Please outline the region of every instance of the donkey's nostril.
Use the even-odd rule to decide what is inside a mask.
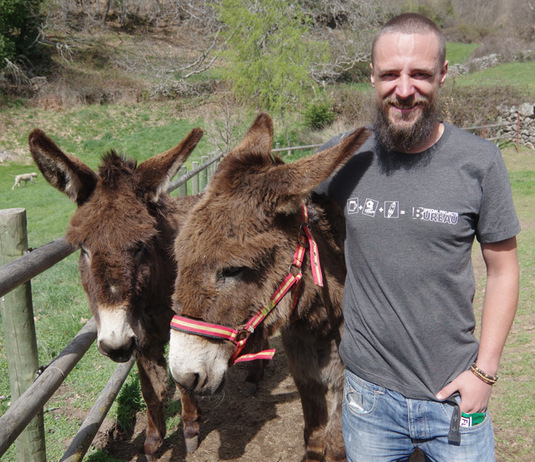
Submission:
[[[119,344],[113,342],[109,342],[105,339],[99,340],[98,345],[99,350],[103,355],[107,356],[115,362],[120,362],[118,363],[126,362],[129,360],[136,347],[136,341],[134,336],[128,338],[126,342]]]
[[[178,386],[184,389],[188,392],[198,392],[197,387],[199,383],[199,379],[200,375],[197,373],[185,373],[187,374],[182,374],[178,377],[173,374],[173,377]]]
[[[196,389],[199,383],[199,377],[200,377],[198,373],[195,373],[193,374],[194,378],[192,389]]]

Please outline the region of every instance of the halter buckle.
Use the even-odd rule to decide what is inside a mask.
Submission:
[[[254,332],[254,328],[251,326],[245,326],[243,327],[238,329],[238,331],[236,335],[234,343],[237,343],[243,340],[246,340],[249,336],[251,334]]]

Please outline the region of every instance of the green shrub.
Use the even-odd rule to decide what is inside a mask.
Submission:
[[[325,127],[331,123],[336,119],[336,115],[331,109],[331,105],[325,101],[321,103],[310,103],[303,113],[303,117],[305,126],[314,130],[319,130]]]

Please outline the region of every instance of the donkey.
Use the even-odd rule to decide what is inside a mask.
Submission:
[[[173,297],[174,308],[177,313],[172,322],[169,357],[170,370],[175,381],[190,392],[212,394],[220,389],[227,371],[244,339],[270,335],[280,330],[290,370],[300,394],[305,423],[304,434],[307,461],[317,460],[338,461],[346,459],[341,428],[341,412],[344,368],[337,351],[343,325],[341,302],[346,269],[343,256],[344,222],[342,211],[330,199],[313,193],[313,189],[345,162],[368,137],[366,129],[360,129],[348,136],[337,146],[291,164],[271,155],[273,136],[272,119],[266,114],[260,114],[238,146],[224,158],[205,193],[188,218],[175,242],[175,251],[180,262]],[[318,262],[303,260],[300,273],[296,248],[307,234],[303,247],[320,256],[320,281],[315,281],[312,270]],[[281,282],[301,277],[296,304],[279,290]],[[248,322],[256,313],[265,317],[260,329],[254,329],[255,322]],[[214,339],[221,330],[233,332],[226,341]],[[333,395],[330,409],[326,398],[330,387]],[[304,210],[308,211],[308,222],[301,217]]]
[[[165,192],[168,183],[197,144],[203,134],[200,129],[193,129],[183,141],[174,148],[151,158],[138,165],[132,160],[126,160],[112,151],[102,157],[102,164],[96,173],[76,157],[63,153],[57,145],[38,128],[29,135],[30,151],[39,169],[50,184],[70,197],[79,206],[71,219],[65,238],[74,246],[80,249],[79,268],[82,284],[88,297],[91,310],[97,322],[97,347],[102,354],[117,362],[126,362],[134,353],[136,357],[143,397],[147,405],[147,425],[144,452],[149,455],[155,454],[166,434],[164,408],[169,379],[164,350],[169,338],[169,323],[173,315],[171,300],[177,265],[172,250],[174,240],[188,213],[199,196],[171,197]],[[195,451],[198,444],[200,410],[194,394],[178,389],[181,393],[183,428],[187,452]]]

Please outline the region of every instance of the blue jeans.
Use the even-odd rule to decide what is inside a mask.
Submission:
[[[448,437],[451,420],[455,406],[451,404],[424,400],[409,399],[394,391],[374,385],[358,377],[346,369],[345,375],[342,426],[348,462],[371,462],[408,461],[410,456],[417,447],[424,452],[427,461],[444,462],[491,462],[495,460],[494,451],[494,435],[490,417],[488,412],[483,422],[471,427],[461,427],[461,445],[450,444]]]

